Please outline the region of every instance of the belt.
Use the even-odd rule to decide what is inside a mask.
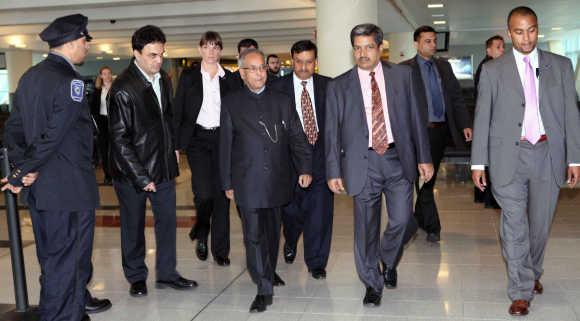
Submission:
[[[389,145],[388,143],[388,148],[386,149],[391,149],[396,147],[395,143],[390,143]],[[369,147],[368,150],[373,150],[374,152],[374,148],[373,147]]]
[[[198,130],[199,129],[207,131],[214,131],[219,130],[220,127],[219,126],[213,127],[207,127],[200,125],[196,123],[195,126]]]
[[[428,128],[441,128],[445,126],[446,124],[446,122],[429,122],[428,124]]]
[[[537,143],[545,141],[547,141],[547,135],[543,134],[545,135],[541,135],[540,138]],[[520,141],[524,141],[529,142],[525,137],[521,137],[520,140]]]

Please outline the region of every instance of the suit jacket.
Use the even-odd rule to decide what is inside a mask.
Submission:
[[[183,149],[187,148],[194,133],[195,126],[203,101],[203,83],[201,71],[201,63],[192,68],[184,70],[181,75],[174,100],[176,143],[177,149]],[[235,81],[231,72],[224,68],[225,76],[219,78],[220,90],[222,100],[228,92],[239,87]]]
[[[327,89],[325,147],[326,153],[327,179],[342,177],[347,193],[352,196],[359,194],[363,188],[367,178],[368,161],[367,157],[368,149],[369,133],[358,72],[357,66],[339,76],[330,82]],[[406,178],[411,182],[415,181],[417,174],[417,163],[431,163],[430,148],[426,131],[426,127],[422,119],[418,108],[414,91],[412,70],[408,66],[398,65],[382,62],[384,75],[389,118],[396,148]]]
[[[316,112],[316,116],[319,133],[318,134],[318,138],[314,146],[309,144],[313,151],[312,164],[313,178],[315,182],[322,181],[325,185],[326,181],[326,177],[325,172],[326,164],[324,152],[324,139],[326,108],[326,96],[327,84],[331,79],[327,77],[316,74],[313,75],[314,98],[311,97],[314,101]],[[284,93],[292,98],[292,106],[296,112],[295,94],[293,74],[290,74],[273,81],[270,88]]]
[[[446,60],[434,57],[433,59],[441,80],[442,93],[444,99],[446,112],[445,113],[449,129],[454,145],[458,148],[466,148],[465,140],[462,131],[463,129],[472,127],[468,110],[467,111],[461,91],[460,85],[453,72],[450,64]],[[406,65],[411,66],[413,73],[413,83],[417,97],[417,102],[426,127],[429,121],[428,112],[427,92],[423,80],[420,67],[417,61],[417,56],[412,58],[400,63]]]
[[[518,152],[524,114],[525,102],[524,90],[522,86],[513,53],[507,53],[483,65],[479,85],[475,117],[474,136],[471,155],[473,165],[488,165],[493,182],[499,186],[509,184],[518,166]],[[576,102],[575,82],[570,59],[538,49],[539,61],[539,109],[548,139],[549,154],[555,180],[560,185],[565,184],[567,164],[572,163],[580,163],[580,115]]]
[[[290,97],[282,93],[267,88],[260,94],[255,94],[245,87],[228,95],[222,103],[220,126],[220,172],[223,190],[234,189],[235,199],[238,206],[250,208],[269,208],[283,206],[290,201],[295,184],[292,166],[296,168],[299,174],[311,174],[312,150],[308,143],[297,114],[293,108]]]
[[[8,177],[11,184],[22,187],[21,178],[30,172],[39,172],[38,178],[33,185],[28,188],[29,192],[23,196],[28,205],[40,210],[55,211],[75,211],[96,209],[99,201],[97,184],[92,164],[93,142],[93,126],[85,93],[85,87],[80,75],[63,57],[50,53],[47,59],[32,67],[22,76],[15,94],[13,109],[4,126],[4,141],[9,153],[9,158],[14,168]]]

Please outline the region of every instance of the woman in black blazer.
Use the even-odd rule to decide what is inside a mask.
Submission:
[[[109,172],[108,159],[109,133],[108,135],[108,118],[107,95],[113,81],[113,77],[111,68],[107,66],[104,66],[99,69],[99,73],[95,82],[95,90],[92,96],[90,105],[91,109],[91,113],[97,125],[98,130],[97,143],[98,151],[105,176],[104,180],[104,184],[111,185],[111,177]]]

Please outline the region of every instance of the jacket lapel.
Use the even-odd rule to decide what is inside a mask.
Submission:
[[[358,70],[356,65],[350,72],[351,81],[349,82],[350,88],[349,92],[353,93],[352,94],[352,100],[355,106],[351,108],[358,108],[358,113],[361,118],[360,119],[363,124],[363,128],[366,128],[368,134],[369,130],[368,125],[366,119],[366,115],[363,96],[362,97],[362,92],[360,79],[358,75]]]
[[[383,63],[382,67],[384,76],[386,94],[385,94],[387,101],[387,106],[389,121],[391,127],[396,126],[396,122],[392,120],[398,119],[395,116],[397,110],[396,105],[397,90],[394,85],[396,82],[396,80],[391,69],[391,66],[387,63]],[[395,132],[394,128],[391,128],[391,132]]]
[[[517,67],[515,59],[513,52],[505,55],[505,59],[504,63],[506,66],[506,68],[503,68],[504,74],[501,78],[506,79],[508,84],[510,83],[514,86],[513,88],[519,95],[524,102],[525,100],[524,90],[523,88]]]
[[[553,75],[550,71],[550,62],[547,56],[542,50],[538,49],[538,55],[539,77],[539,89],[538,96],[539,106],[541,110],[545,104],[543,100],[544,96],[542,93],[550,87],[550,83],[551,84],[557,83],[552,79]]]
[[[321,87],[320,81],[316,74],[314,74],[313,77],[313,85],[315,98],[315,101],[316,117],[318,121],[318,127],[319,131],[323,131],[323,121],[321,121],[325,119],[324,109],[323,106],[325,97],[322,95],[323,91]]]

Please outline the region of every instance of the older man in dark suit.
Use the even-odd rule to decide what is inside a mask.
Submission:
[[[284,208],[284,212],[282,218],[285,238],[284,251],[284,258],[287,263],[292,263],[295,257],[298,240],[303,231],[304,258],[309,271],[315,279],[326,279],[326,265],[328,261],[332,234],[333,196],[326,183],[325,174],[324,138],[325,118],[325,103],[327,83],[331,79],[314,73],[317,62],[317,46],[309,40],[301,40],[292,45],[291,52],[294,72],[273,82],[271,87],[287,94],[291,97],[313,152],[313,183],[307,190],[296,185],[292,202]]]
[[[434,57],[436,50],[436,32],[431,26],[421,26],[415,30],[414,35],[415,46],[418,54],[413,58],[401,63],[411,66],[413,71],[413,86],[420,112],[424,121],[423,126],[427,128],[431,151],[431,155],[434,166],[434,177],[419,188],[415,207],[415,217],[419,226],[427,232],[427,242],[438,242],[440,238],[441,225],[433,193],[437,172],[450,136],[455,146],[459,148],[466,148],[465,142],[471,140],[472,132],[470,118],[462,97],[459,83],[454,75],[450,64],[445,60]]]
[[[361,24],[351,30],[351,41],[357,66],[331,81],[327,89],[325,146],[327,161],[327,176],[329,188],[336,193],[346,192],[354,198],[355,261],[359,277],[366,286],[366,293],[362,304],[373,306],[380,305],[383,283],[389,288],[396,287],[397,278],[396,267],[404,241],[405,230],[412,211],[413,183],[417,176],[417,170],[427,182],[433,173],[427,135],[415,99],[412,74],[410,67],[381,62],[380,58],[383,47],[383,32],[378,26],[371,24]],[[387,228],[380,242],[381,194],[385,194],[389,219]],[[383,263],[382,274],[379,268],[379,262]]]
[[[228,199],[235,199],[241,215],[248,269],[253,281],[257,284],[258,292],[250,308],[250,312],[262,312],[272,303],[273,287],[277,281],[275,271],[278,254],[282,207],[290,201],[295,184],[292,164],[298,174],[298,183],[303,189],[311,184],[312,149],[309,145],[292,102],[287,95],[270,89],[266,86],[267,70],[263,53],[256,49],[249,49],[241,53],[240,60],[241,76],[245,83],[244,87],[227,96],[222,105],[220,123],[220,173],[222,177],[222,185]]]

